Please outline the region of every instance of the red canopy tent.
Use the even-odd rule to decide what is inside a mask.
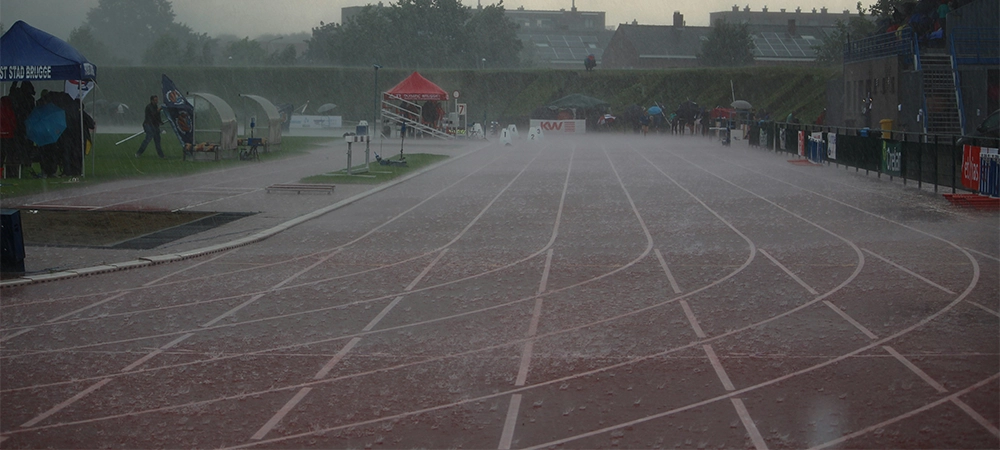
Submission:
[[[448,93],[416,72],[413,72],[410,76],[402,81],[390,90],[385,93],[409,101],[445,101],[449,99]]]

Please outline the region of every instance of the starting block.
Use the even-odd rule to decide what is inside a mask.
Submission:
[[[506,146],[511,146],[512,142],[510,132],[507,128],[501,130],[500,135],[500,143]]]
[[[517,139],[519,138],[519,134],[517,128],[515,124],[510,124],[507,128],[508,131],[512,139]]]
[[[529,130],[528,141],[539,141],[543,139],[544,135],[541,127],[534,127]]]

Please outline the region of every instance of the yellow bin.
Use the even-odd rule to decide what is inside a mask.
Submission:
[[[882,139],[891,139],[891,133],[893,126],[893,119],[881,119],[880,122],[880,128],[883,130],[882,135]]]

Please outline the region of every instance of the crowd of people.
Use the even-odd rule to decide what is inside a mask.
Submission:
[[[944,35],[947,17],[948,13],[970,2],[972,0],[920,0],[916,2],[906,2],[894,7],[890,16],[882,18],[877,22],[877,33],[896,33],[898,37],[908,30],[912,30],[922,44],[933,45],[944,42]]]
[[[83,108],[79,100],[75,100],[68,93],[42,90],[36,99],[36,90],[30,81],[24,81],[20,85],[16,82],[11,85],[8,95],[0,97],[0,158],[5,171],[13,171],[39,162],[42,177],[68,176],[73,177],[83,175],[83,156],[86,150],[86,143],[91,141],[95,123],[93,119]],[[65,114],[65,127],[54,142],[43,142],[39,145],[31,140],[28,131],[28,119],[35,110],[52,104]]]

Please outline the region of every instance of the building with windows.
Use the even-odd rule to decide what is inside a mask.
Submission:
[[[751,11],[748,7],[741,10],[735,5],[731,11],[709,13],[712,24],[722,21],[747,24],[754,43],[754,64],[761,65],[813,64],[816,59],[816,51],[812,48],[819,45],[827,34],[835,30],[837,21],[842,20],[846,21],[850,16],[846,10],[843,14],[828,14],[826,7],[810,13],[767,10]],[[622,24],[610,40],[605,55],[605,68],[669,68],[698,66],[701,46],[711,33],[711,27],[690,27],[685,24],[683,14],[675,11],[672,25],[652,25]]]
[[[524,45],[526,57],[531,60],[530,64],[539,67],[566,68],[582,68],[584,59],[593,54],[600,66],[604,51],[613,33],[605,28],[605,12],[579,11],[574,5],[570,10],[547,11],[541,10],[526,10],[522,7],[512,10],[506,10],[506,16],[519,26],[517,35]]]

